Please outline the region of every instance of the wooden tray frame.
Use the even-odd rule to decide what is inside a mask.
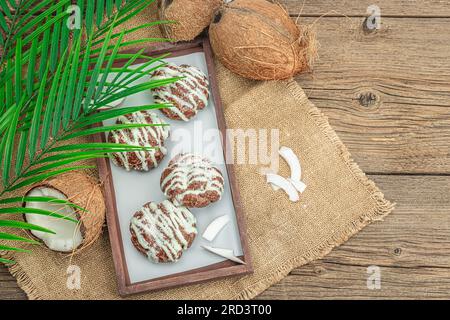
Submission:
[[[104,193],[106,202],[108,230],[112,249],[112,253],[117,277],[119,294],[123,296],[193,284],[224,277],[242,275],[253,273],[253,267],[246,232],[246,224],[233,164],[226,164],[227,170],[236,216],[243,254],[240,258],[247,263],[243,265],[230,261],[226,261],[180,273],[136,283],[131,283],[126,263],[122,242],[114,188],[112,179],[110,162],[106,157],[98,160],[98,165],[100,178],[103,183]],[[212,53],[208,38],[203,38],[191,42],[179,44],[162,44],[144,51],[148,56],[155,56],[170,52],[172,57],[185,55],[196,52],[204,52],[209,75],[211,93],[215,105],[218,127],[225,138],[226,126],[222,103],[220,97]],[[96,142],[106,142],[105,134],[98,134],[93,137]],[[222,141],[224,156],[226,156],[226,143]]]

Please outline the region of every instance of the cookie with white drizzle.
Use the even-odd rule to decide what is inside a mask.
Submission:
[[[159,68],[152,74],[152,79],[157,80],[179,77],[183,78],[169,85],[152,89],[154,99],[156,103],[166,103],[173,106],[161,110],[169,119],[188,121],[192,118],[197,115],[198,111],[204,109],[207,105],[210,93],[209,88],[209,83],[208,79],[204,73],[196,67],[188,65],[182,65],[178,66],[174,64],[169,64]]]
[[[139,211],[135,213],[130,222],[131,241],[138,251],[145,255],[149,260],[158,263],[176,262],[182,255],[184,250],[187,250],[192,244],[197,234],[196,219],[192,213],[187,208],[179,206],[178,207],[168,200],[166,200],[160,203],[150,202],[144,205]]]
[[[224,178],[220,170],[216,167],[207,159],[191,154],[187,153],[175,156],[169,163],[168,167],[163,171],[160,182],[162,190],[166,197],[170,199],[176,204],[182,205],[191,208],[199,208],[208,206],[208,205],[221,199],[224,189]]]
[[[166,140],[169,136],[170,132],[169,126],[155,113],[148,111],[139,111],[134,113],[122,116],[117,119],[116,124],[155,124],[155,126],[142,127],[138,128],[128,128],[111,131],[108,137],[108,142],[115,143],[132,145],[133,146],[154,147],[155,148],[147,151],[138,151],[114,153],[111,156],[113,163],[124,168],[128,171],[132,170],[143,171],[147,171],[157,167],[167,153],[167,150],[164,145]]]

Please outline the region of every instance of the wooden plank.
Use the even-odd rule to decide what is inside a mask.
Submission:
[[[367,289],[367,266],[342,265],[324,262],[315,262],[288,277],[279,284],[272,287],[258,298],[262,300],[282,299],[286,300],[309,299],[430,299],[449,299],[450,281],[449,274],[438,268],[409,269],[390,267],[381,267],[381,288],[372,290]]]
[[[320,44],[319,57],[312,74],[301,75],[296,78],[312,101],[328,116],[332,125],[349,149],[356,160],[367,173],[420,173],[450,174],[450,51],[447,47],[450,42],[450,19],[412,19],[386,18],[382,20],[382,29],[371,33],[363,30],[363,18],[303,18],[302,22],[310,24],[317,20],[316,27]]]
[[[398,203],[396,210],[382,222],[372,224],[359,233],[342,246],[334,250],[324,259],[294,270],[289,276],[262,294],[259,299],[275,299],[342,298],[450,298],[450,204],[448,193],[450,188],[450,177],[416,176],[371,176],[385,193],[387,198]],[[4,267],[0,267],[0,299],[23,298],[24,296]],[[381,290],[369,290],[366,285],[367,269],[371,264],[381,267]]]
[[[379,0],[377,1],[369,0],[283,0],[277,0],[286,7],[292,16],[297,16],[300,12],[304,16],[320,16],[324,15],[335,16],[366,16],[368,7],[372,5],[377,5],[381,10],[382,17],[446,17],[450,17],[450,7],[447,1],[443,0],[418,0],[414,1],[408,0]]]
[[[5,266],[0,265],[0,300],[17,300],[26,299],[26,295],[18,286],[15,279],[11,276]]]
[[[395,211],[382,222],[370,225],[340,247],[335,249],[324,259],[296,269],[285,279],[262,294],[259,299],[302,299],[325,298],[343,299],[352,298],[450,298],[450,198],[448,194],[450,187],[450,177],[410,176],[375,176],[374,179],[389,199],[398,203]],[[381,273],[381,290],[371,290],[367,289],[367,266],[379,265]]]

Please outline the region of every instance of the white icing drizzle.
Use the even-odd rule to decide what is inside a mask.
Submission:
[[[183,232],[190,235],[197,235],[196,223],[196,219],[192,213],[185,207],[176,207],[171,201],[166,200],[159,204],[151,202],[141,209],[142,217],[138,218],[135,215],[131,220],[130,226],[136,235],[138,242],[147,253],[148,259],[159,263],[160,261],[157,255],[162,251],[167,255],[168,261],[173,262],[178,260],[181,251],[189,248],[189,241],[183,236]],[[144,235],[153,240],[153,244],[149,243],[145,238]]]
[[[121,141],[129,145],[149,147],[157,147],[157,149],[146,151],[123,152],[113,154],[120,159],[125,169],[130,172],[131,168],[129,160],[129,154],[134,153],[142,165],[142,170],[147,171],[158,166],[158,163],[155,156],[158,150],[162,152],[165,156],[167,154],[167,150],[164,146],[164,141],[168,138],[170,131],[169,126],[161,126],[165,124],[155,113],[146,111],[139,111],[129,115],[121,116],[117,119],[117,124],[147,124],[148,122],[146,118],[151,117],[151,124],[157,124],[157,126],[119,130],[115,130],[110,133],[115,143],[120,143]]]
[[[155,103],[167,103],[175,105],[169,109],[181,119],[185,121],[190,119],[183,113],[183,109],[190,109],[196,114],[198,113],[199,101],[206,107],[209,99],[209,81],[203,72],[196,67],[185,65],[177,66],[174,64],[168,64],[168,65],[160,68],[153,74],[152,79],[159,80],[175,77],[186,77],[171,84],[154,89],[153,90]],[[183,87],[183,97],[173,94],[173,90],[180,90],[177,85]]]
[[[161,187],[165,195],[169,197],[168,192],[176,188],[182,190],[182,192],[176,195],[174,200],[181,205],[185,196],[190,195],[198,195],[210,191],[216,191],[219,195],[220,198],[224,190],[223,177],[220,171],[211,164],[211,162],[201,157],[188,153],[186,154],[178,155],[177,160],[169,165],[172,170],[161,183]],[[205,184],[202,188],[190,189],[187,188],[194,183],[201,183]]]

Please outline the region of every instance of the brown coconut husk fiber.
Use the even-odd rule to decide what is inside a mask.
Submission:
[[[200,34],[204,29],[208,27],[210,23],[215,11],[223,4],[223,0],[159,0],[159,14],[161,20],[165,20],[174,21],[171,23],[166,23],[161,25],[161,30],[166,37],[176,41],[187,41],[192,40]]]
[[[106,208],[101,187],[93,177],[83,172],[73,171],[75,172],[69,172],[51,179],[45,181],[34,186],[30,190],[37,188],[52,188],[57,190],[64,194],[66,198],[74,204],[86,210],[84,211],[74,208],[79,222],[78,226],[83,236],[83,244],[78,248],[74,249],[73,254],[92,244],[96,240],[98,239],[102,232],[102,228],[105,222],[105,218]]]
[[[235,73],[250,79],[263,80],[288,79],[302,72],[310,71],[317,53],[317,44],[315,33],[310,26],[301,26],[296,24],[281,5],[272,3],[265,0],[235,0],[217,11],[209,30],[211,43],[216,57],[229,69]]]

